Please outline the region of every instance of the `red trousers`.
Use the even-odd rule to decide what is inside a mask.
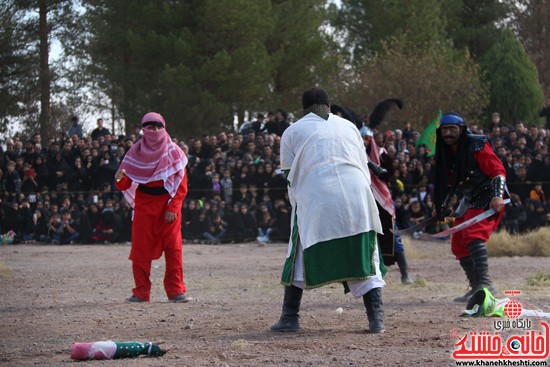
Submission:
[[[165,249],[165,255],[166,269],[164,279],[164,287],[168,298],[171,298],[175,296],[186,292],[186,288],[184,283],[183,264],[182,252],[181,247],[178,249]],[[150,301],[151,284],[150,277],[151,265],[152,261],[146,261],[140,262],[136,261],[132,261],[132,268],[136,287],[132,289],[133,295],[146,301]]]
[[[490,217],[463,230],[455,233],[452,235],[451,246],[452,251],[458,261],[459,260],[465,257],[471,256],[467,246],[474,240],[480,240],[486,243],[494,229],[497,229],[505,210],[503,210],[495,216]],[[455,226],[485,211],[483,209],[479,209],[470,209],[460,218],[456,219]]]

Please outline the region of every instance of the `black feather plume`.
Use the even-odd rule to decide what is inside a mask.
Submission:
[[[399,109],[403,109],[404,103],[401,99],[391,98],[378,103],[374,108],[369,118],[369,128],[373,129],[380,125],[384,119],[385,116],[393,106],[397,106]]]
[[[335,104],[331,104],[331,111],[333,114],[337,114],[346,119],[354,123],[359,130],[362,126],[363,124],[363,120],[355,111]]]

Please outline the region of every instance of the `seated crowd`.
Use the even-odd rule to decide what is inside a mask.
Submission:
[[[50,139],[44,144],[39,133],[26,140],[17,134],[6,141],[5,149],[0,146],[0,234],[5,236],[11,230],[13,242],[74,243],[110,243],[131,241],[132,210],[114,184],[114,175],[126,152],[139,137],[139,130],[127,136],[114,136],[98,121],[98,127],[88,136],[82,136],[82,130]],[[288,124],[283,110],[276,115],[271,113],[266,123],[260,120],[249,123],[239,132],[220,132],[214,135],[206,134],[183,141],[173,138],[189,158],[187,169],[189,192],[182,208],[182,232],[185,243],[216,243],[287,241],[290,235],[290,206],[284,177],[280,169],[279,145],[281,135]],[[501,123],[497,113],[487,130],[474,125],[468,126],[474,133],[487,135],[495,151],[505,166],[513,205],[508,206],[502,224],[511,234],[522,233],[550,224],[550,202],[544,194],[550,191],[550,130],[533,126],[526,128],[520,121],[513,126]],[[395,129],[390,134],[375,131],[375,142],[384,148],[392,159],[390,186],[396,209],[396,223],[399,228],[406,228],[432,215],[433,207],[434,159],[428,156],[426,147],[415,143],[420,134],[405,123],[403,129]],[[449,205],[456,205],[458,198],[453,198]]]

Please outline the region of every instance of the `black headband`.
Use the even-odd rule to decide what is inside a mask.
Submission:
[[[156,126],[160,128],[164,128],[163,124],[161,122],[157,121],[148,121],[144,123],[143,122],[142,127],[144,127],[152,125]]]

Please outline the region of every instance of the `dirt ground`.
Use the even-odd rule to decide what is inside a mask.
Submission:
[[[341,285],[328,286],[304,293],[301,311],[301,330],[296,333],[270,333],[267,328],[280,316],[283,292],[279,280],[287,244],[279,243],[260,248],[254,243],[215,246],[201,245],[184,245],[185,274],[188,293],[196,300],[186,304],[169,303],[163,291],[162,280],[164,269],[163,259],[154,262],[152,274],[153,290],[151,302],[147,304],[125,304],[133,285],[130,262],[127,258],[130,247],[123,245],[0,245],[0,366],[401,366],[454,366],[451,356],[455,340],[450,336],[453,329],[466,334],[486,321],[459,317],[464,305],[451,302],[452,298],[466,291],[466,281],[457,261],[451,256],[449,242],[410,240],[407,246],[412,277],[416,279],[415,285],[402,286],[397,266],[389,267],[384,294],[387,332],[381,336],[365,333],[368,324],[362,300],[344,294]],[[526,278],[541,268],[548,268],[548,259],[542,258],[490,258],[491,273],[500,290],[517,289],[522,290],[521,299],[548,311],[550,304],[549,289],[527,287]],[[163,357],[100,361],[75,362],[70,359],[71,342],[103,341],[164,341],[172,350]],[[339,317],[335,311],[339,306],[345,310]]]

